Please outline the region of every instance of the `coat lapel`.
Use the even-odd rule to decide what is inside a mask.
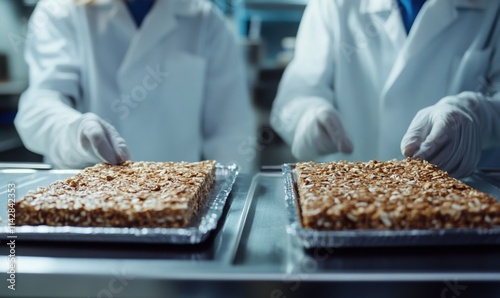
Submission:
[[[361,7],[361,12],[370,15],[375,24],[380,24],[383,30],[395,48],[399,50],[404,45],[406,38],[406,34],[398,4],[396,0],[364,0]]]
[[[157,0],[151,11],[144,20],[142,25],[139,29],[134,25],[134,30],[135,34],[131,42],[123,63],[120,68],[118,74],[120,76],[126,75],[129,70],[134,68],[136,62],[143,61],[143,58],[151,48],[155,47],[162,39],[173,31],[178,26],[177,16],[188,16],[196,14],[201,8],[199,1],[163,0]],[[121,13],[127,16],[130,22],[134,22],[129,14],[128,9],[124,3],[120,1],[116,1],[118,6],[120,6]]]
[[[177,25],[177,21],[175,17],[175,13],[172,7],[174,3],[172,0],[157,0],[154,6],[143,22],[141,27],[138,29],[134,23],[134,35],[129,46],[127,53],[121,66],[118,73],[119,76],[124,75],[129,69],[134,67],[135,62],[142,60],[141,58],[164,36],[174,30]],[[117,1],[123,14],[127,16],[130,22],[134,22],[130,15],[126,6],[123,2]],[[161,27],[157,25],[161,23]]]
[[[454,0],[427,0],[418,15],[406,40],[400,50],[393,67],[385,83],[381,96],[382,99],[386,99],[386,95],[397,80],[410,59],[416,59],[415,56],[425,48],[440,34],[457,19],[458,14],[455,8]],[[384,105],[386,101],[382,100],[381,104]],[[400,21],[400,25],[403,29],[402,21]]]
[[[427,0],[416,18],[407,40],[408,45],[405,49],[405,56],[407,57],[415,55],[427,47],[429,43],[430,43],[458,18],[458,13],[455,7],[454,1],[446,0]]]
[[[130,16],[126,8],[121,1],[105,0],[99,0],[93,5],[100,9],[106,12],[104,18],[98,20],[100,26],[99,30],[108,30],[112,26],[113,30],[118,29],[116,34],[120,34],[128,40],[132,40],[136,32],[136,27],[134,22]],[[92,8],[94,6],[88,6]]]

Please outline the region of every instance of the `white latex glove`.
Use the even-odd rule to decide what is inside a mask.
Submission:
[[[75,121],[69,124],[65,132],[67,135],[65,144],[59,144],[59,148],[52,148],[53,154],[49,156],[57,166],[65,168],[79,168],[92,165],[101,162],[105,162],[111,164],[119,164],[129,159],[129,153],[125,141],[119,134],[113,126],[96,115],[92,113],[87,113],[82,115]]]
[[[301,160],[307,160],[314,159],[320,156],[339,152],[350,153],[353,151],[353,144],[347,136],[340,120],[340,116],[333,106],[326,102],[316,103],[308,108],[300,118],[292,142],[292,154],[297,158]]]
[[[464,177],[470,175],[476,168],[480,160],[482,147],[481,136],[481,127],[480,122],[476,113],[478,109],[474,104],[469,105],[464,101],[465,104],[458,104],[457,97],[445,97],[435,105],[425,108],[418,112],[409,127],[401,142],[401,150],[403,155],[415,158],[420,158],[435,164],[441,169],[447,171],[451,176],[458,177]]]

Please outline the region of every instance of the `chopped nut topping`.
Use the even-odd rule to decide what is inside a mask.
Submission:
[[[126,162],[121,165],[97,164],[96,166],[87,168],[74,176],[63,181],[57,181],[46,187],[40,187],[35,191],[30,192],[16,203],[16,213],[24,215],[19,217],[16,223],[20,225],[80,226],[123,227],[185,227],[191,219],[215,182],[215,161],[205,161],[196,163],[178,162]]]
[[[500,203],[491,196],[473,189],[464,183],[448,176],[446,172],[438,170],[436,166],[425,161],[408,158],[401,161],[396,160],[385,162],[378,161],[362,162],[349,162],[345,161],[325,163],[306,162],[296,164],[297,184],[303,224],[305,228],[342,230],[355,229],[431,229],[454,228],[490,228],[500,223]]]

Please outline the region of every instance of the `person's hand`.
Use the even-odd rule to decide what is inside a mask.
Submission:
[[[459,105],[453,104],[457,99],[453,97],[447,97],[434,105],[423,109],[419,111],[411,123],[401,142],[401,150],[404,156],[423,159],[435,164],[441,169],[447,171],[451,176],[458,177],[464,177],[470,175],[478,165],[481,154],[481,132],[479,120],[475,113],[473,106]]]
[[[353,144],[347,136],[342,124],[338,113],[331,104],[325,102],[320,104],[316,104],[307,109],[301,117],[297,125],[292,144],[292,154],[297,158],[303,160],[313,159],[320,156],[339,152],[346,153],[352,153],[353,149]]]
[[[55,163],[62,167],[83,167],[95,164],[101,162],[105,162],[111,164],[119,164],[129,159],[129,153],[125,141],[119,134],[113,126],[96,115],[91,113],[85,113],[78,120],[70,124],[68,128],[68,141],[65,148],[61,148],[59,155]]]

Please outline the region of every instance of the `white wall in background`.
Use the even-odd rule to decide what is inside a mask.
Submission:
[[[0,0],[0,52],[7,54],[9,59],[9,73],[12,80],[27,80],[28,76],[28,71],[27,66],[24,61],[23,50],[24,43],[23,38],[25,37],[26,25],[27,20],[22,17],[18,7],[18,0]]]

